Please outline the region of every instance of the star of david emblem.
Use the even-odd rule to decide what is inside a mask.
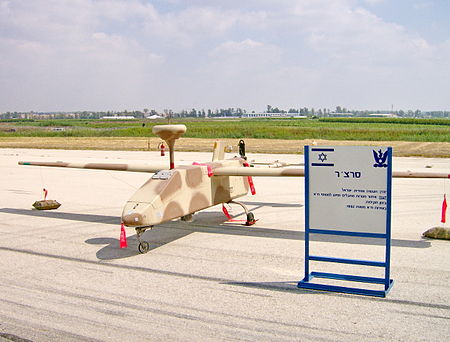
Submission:
[[[327,160],[327,155],[322,152],[322,153],[318,155],[318,159],[322,162],[325,162],[323,161]]]

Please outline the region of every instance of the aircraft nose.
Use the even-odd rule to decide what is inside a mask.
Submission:
[[[144,225],[142,215],[139,213],[129,213],[131,214],[122,215],[122,222],[127,226],[140,226]]]
[[[132,202],[128,201],[122,211],[122,221],[124,225],[133,227],[144,226],[148,225],[147,220],[148,203],[136,202]]]

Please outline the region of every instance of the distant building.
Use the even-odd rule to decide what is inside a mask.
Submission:
[[[267,118],[286,117],[290,117],[291,115],[292,114],[284,113],[244,113],[240,116],[243,118]]]
[[[349,117],[353,116],[353,113],[344,113],[336,112],[332,112],[328,114],[331,117]]]
[[[152,120],[159,119],[163,119],[163,117],[155,114],[156,115],[152,115],[145,118],[147,119],[151,119]]]
[[[399,117],[395,114],[389,113],[372,113],[374,114],[369,114],[370,117],[381,117],[394,118]]]
[[[101,119],[108,120],[128,120],[135,119],[135,117],[133,116],[105,116],[101,117]]]

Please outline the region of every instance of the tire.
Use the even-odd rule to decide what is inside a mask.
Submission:
[[[144,254],[148,252],[149,250],[149,243],[145,241],[144,241],[140,243],[139,242],[138,249],[141,254]]]

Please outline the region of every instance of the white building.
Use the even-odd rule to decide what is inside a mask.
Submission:
[[[128,120],[135,119],[135,117],[133,116],[104,116],[100,119],[109,120]]]
[[[394,118],[399,117],[395,114],[389,113],[372,113],[374,114],[369,114],[370,117],[379,117]]]
[[[243,113],[242,116],[242,118],[272,118],[285,117],[289,117],[294,116],[292,115],[297,113]]]

